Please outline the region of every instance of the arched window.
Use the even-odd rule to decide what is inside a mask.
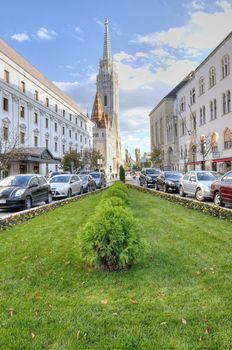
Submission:
[[[232,134],[230,129],[228,128],[226,128],[224,132],[224,148],[227,149],[232,148]]]
[[[211,136],[211,148],[212,152],[216,152],[218,149],[218,134],[217,132],[213,132]]]
[[[224,78],[230,74],[230,60],[229,55],[225,55],[225,57],[224,55],[221,61],[222,77],[223,78]]]
[[[227,112],[229,113],[231,110],[231,94],[229,90],[227,92]]]
[[[223,114],[227,113],[226,112],[226,95],[224,92],[222,96],[223,108]]]
[[[215,67],[211,67],[209,73],[209,79],[210,87],[214,87],[212,86],[216,85],[216,71]]]
[[[199,95],[200,95],[204,94],[205,90],[204,78],[202,76],[199,80]]]
[[[213,101],[210,101],[210,119],[213,120],[214,119],[213,110]]]

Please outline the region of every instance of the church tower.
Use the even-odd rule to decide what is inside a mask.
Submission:
[[[106,18],[105,22],[104,45],[103,52],[103,56],[100,61],[99,68],[99,72],[97,76],[97,98],[98,102],[100,97],[103,109],[104,115],[109,118],[110,124],[109,128],[110,132],[110,137],[107,142],[106,147],[111,149],[110,153],[112,158],[113,159],[108,160],[106,166],[106,171],[108,172],[110,168],[113,173],[119,173],[119,167],[122,163],[121,158],[121,140],[120,136],[119,115],[118,76],[118,74],[116,71],[111,52],[109,30],[108,25],[108,21]],[[96,108],[96,99],[94,105]],[[93,112],[92,117],[93,119]]]

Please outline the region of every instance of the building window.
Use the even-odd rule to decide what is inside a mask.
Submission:
[[[230,62],[229,55],[225,55],[222,59],[221,61],[222,77],[223,78],[224,78],[230,74]]]
[[[8,127],[3,127],[3,139],[4,141],[8,141],[8,136],[9,138],[8,131]]]
[[[49,98],[46,98],[46,107],[49,107]]]
[[[24,118],[25,116],[25,107],[24,106],[20,106],[20,114],[21,118]]]
[[[69,130],[69,136],[71,139],[72,135],[71,130]]]
[[[48,130],[48,125],[49,121],[47,117],[45,120],[45,126]]]
[[[58,145],[56,141],[55,143],[55,151],[56,153],[58,149]]]
[[[37,124],[38,124],[38,114],[36,111],[34,114],[34,123]]]
[[[55,121],[54,127],[56,133],[57,131],[57,123]]]
[[[38,101],[39,99],[39,94],[37,90],[35,90],[35,100]]]
[[[65,127],[63,125],[62,130],[62,134],[65,135]]]
[[[227,112],[229,113],[231,110],[231,94],[229,90],[227,92]]]
[[[6,70],[4,70],[4,81],[8,83],[9,83],[9,72]]]
[[[65,147],[64,143],[62,147],[63,153],[64,155],[65,153]]]
[[[87,138],[85,136],[85,144],[87,144]]]
[[[72,121],[72,114],[69,114],[69,120]]]
[[[70,145],[69,147],[69,152],[73,151],[72,150],[72,147]]]
[[[47,138],[45,141],[45,145],[48,150],[48,144],[49,140]]]
[[[199,80],[199,95],[200,95],[204,94],[205,90],[204,78],[202,76]]]
[[[81,129],[83,126],[83,122],[81,120]]]
[[[225,149],[229,149],[232,148],[232,133],[229,128],[226,128],[224,132],[224,147]]]
[[[190,92],[190,104],[192,105],[196,102],[195,89],[194,87]]]
[[[209,78],[210,88],[216,85],[216,71],[215,67],[211,67],[209,73]]]
[[[203,124],[207,123],[206,122],[205,108],[205,107],[204,105],[202,109],[203,115]]]
[[[185,97],[182,97],[180,100],[180,112],[184,112],[186,107],[185,106]]]
[[[75,133],[75,139],[77,142],[77,133]]]
[[[226,101],[226,95],[224,92],[222,96],[223,108],[223,114],[227,113],[226,112],[226,104],[227,106]]]
[[[81,134],[80,137],[80,142],[82,143],[83,138]]]
[[[4,111],[8,111],[9,108],[8,103],[8,99],[7,98],[3,98],[3,109]]]
[[[75,119],[75,123],[77,126],[78,122],[78,119],[76,117]]]
[[[26,86],[25,82],[21,81],[21,90],[24,94],[26,91]]]
[[[194,112],[192,115],[192,116],[193,130],[196,131],[196,127],[197,125],[196,120],[196,116]]]
[[[20,134],[20,142],[21,144],[25,144],[25,133],[21,131]]]
[[[200,109],[200,125],[204,125],[206,123],[205,112],[205,106],[202,106]]]
[[[34,146],[37,147],[38,145],[38,136],[34,136]]]
[[[65,110],[63,108],[63,117],[65,117]]]
[[[218,100],[214,99],[214,119],[218,118],[217,117],[217,101]]]
[[[213,101],[210,101],[210,120],[213,120],[214,118],[213,111],[214,113],[213,105]]]
[[[57,114],[58,110],[58,106],[59,105],[55,104],[55,111]]]
[[[107,95],[104,95],[104,106],[107,106]]]

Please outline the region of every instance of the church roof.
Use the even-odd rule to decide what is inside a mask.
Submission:
[[[101,96],[99,92],[97,92],[95,98],[92,111],[92,115],[91,118],[92,122],[96,124],[98,128],[108,128],[110,125],[110,119],[107,113],[104,112],[102,102]]]
[[[46,87],[77,111],[80,112],[80,108],[78,104],[66,95],[54,84],[45,76],[33,66],[10,46],[3,40],[0,37],[0,52],[2,53],[28,73]]]

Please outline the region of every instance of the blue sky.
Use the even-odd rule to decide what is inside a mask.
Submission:
[[[191,0],[187,1],[175,0],[119,0],[115,1],[103,0],[82,1],[76,0],[41,0],[36,2],[25,0],[18,1],[13,0],[1,3],[1,11],[0,36],[12,46],[32,64],[74,99],[78,102],[83,111],[87,110],[91,113],[96,87],[96,77],[99,61],[103,53],[104,23],[105,18],[109,18],[109,26],[112,52],[119,72],[120,90],[120,120],[123,149],[128,148],[133,158],[135,147],[140,147],[142,153],[150,150],[149,129],[149,113],[154,107],[176,84],[202,61],[212,49],[216,47],[232,29],[232,0]]]

